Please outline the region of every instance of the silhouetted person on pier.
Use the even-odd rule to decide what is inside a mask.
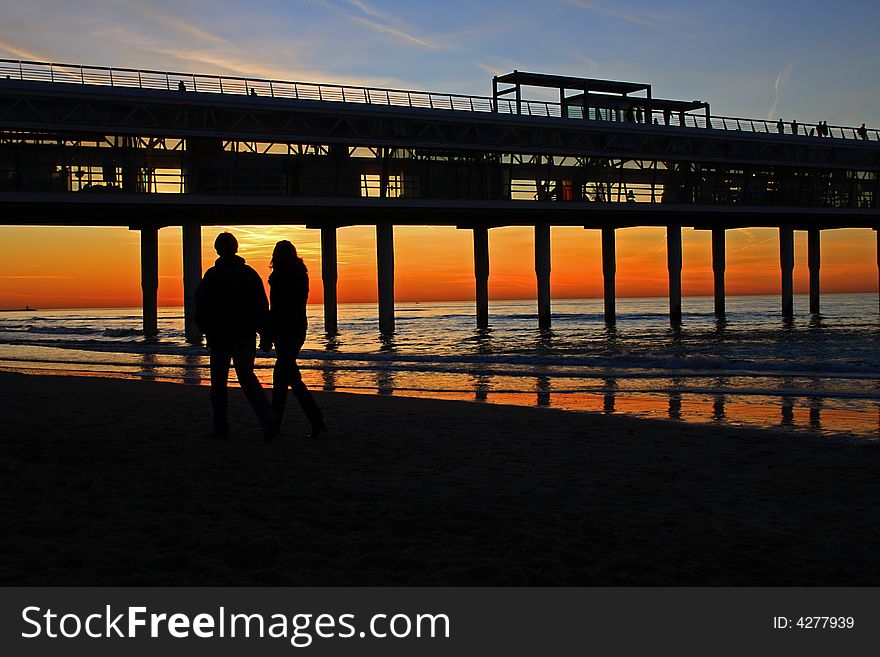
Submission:
[[[258,95],[255,89],[254,88],[250,88],[250,96],[256,97]]]
[[[227,403],[227,389],[230,360],[234,366],[239,383],[260,421],[266,440],[272,439],[278,432],[278,421],[254,372],[254,362],[256,350],[255,337],[258,332],[263,336],[268,329],[269,312],[268,303],[261,278],[237,253],[239,243],[231,233],[225,232],[217,236],[214,245],[218,255],[215,265],[206,271],[195,295],[195,320],[200,330],[205,334],[210,353],[211,397],[215,437],[228,436]]]
[[[818,128],[818,133],[820,137],[829,137],[829,131],[827,121],[820,121]]]
[[[670,125],[671,121],[671,110],[667,109],[663,110],[664,123],[666,126]]]
[[[780,118],[777,123],[777,132],[780,134],[784,134],[784,124],[782,119]]]
[[[271,307],[269,336],[264,336],[260,347],[267,352],[274,341],[277,358],[274,369],[272,407],[278,420],[282,419],[289,387],[295,396],[311,425],[310,438],[316,438],[326,431],[322,414],[302,379],[296,360],[304,343],[308,326],[306,314],[306,307],[309,291],[308,271],[302,259],[298,257],[295,247],[290,241],[282,240],[277,243],[274,249],[271,264],[273,271],[269,277]]]
[[[185,84],[182,80],[178,82],[178,91],[184,92],[188,90],[187,89]]]
[[[798,132],[798,123],[796,120],[792,120],[791,124],[792,130],[792,134],[797,136]]]
[[[862,123],[860,127],[857,130],[858,136],[863,140],[868,140],[868,134],[865,123]]]

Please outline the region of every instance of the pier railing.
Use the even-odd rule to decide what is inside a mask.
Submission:
[[[408,90],[319,83],[284,81],[260,78],[201,74],[4,59],[0,59],[0,78],[34,81],[201,93],[208,93],[369,104],[416,108],[477,112],[492,112],[554,118],[569,118],[583,120],[582,108],[548,101],[497,99],[490,97]],[[759,133],[793,135],[795,130],[791,122],[783,123],[781,132],[776,121],[761,119],[664,112],[653,110],[645,118],[645,123],[663,126],[700,128]],[[827,125],[828,138],[880,141],[880,130]],[[601,109],[595,119],[625,122],[625,112]],[[797,125],[797,134],[803,136],[817,136],[820,132],[818,124],[802,123]]]

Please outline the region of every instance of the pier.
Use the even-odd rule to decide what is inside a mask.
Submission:
[[[491,97],[0,59],[0,208],[5,225],[123,225],[140,232],[144,333],[157,334],[158,232],[165,226],[181,226],[186,335],[193,344],[202,340],[193,320],[193,295],[201,276],[201,227],[210,225],[297,224],[320,231],[326,332],[337,333],[337,230],[344,225],[374,225],[376,232],[379,325],[382,332],[394,332],[395,225],[448,225],[472,232],[476,325],[483,329],[491,323],[488,299],[491,228],[524,225],[534,230],[534,266],[537,285],[536,323],[543,329],[552,326],[551,227],[576,226],[595,231],[601,245],[605,321],[616,322],[616,229],[640,226],[665,227],[670,324],[682,323],[682,228],[711,231],[715,315],[725,318],[726,231],[756,226],[779,230],[780,314],[793,317],[794,231],[807,232],[811,314],[820,312],[821,231],[880,226],[880,132],[830,125],[827,136],[818,137],[815,123],[781,131],[773,121],[712,115],[709,102],[660,99],[648,84],[514,71],[493,79]],[[558,101],[533,100],[530,89],[558,95]]]

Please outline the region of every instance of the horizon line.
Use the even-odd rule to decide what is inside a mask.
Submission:
[[[0,312],[10,312],[23,311],[93,309],[118,309],[129,308],[140,309],[141,305],[81,305],[32,307],[26,303],[27,308],[18,307],[14,308],[0,308]],[[474,303],[476,299],[395,299],[395,303]],[[738,297],[774,297],[780,295],[776,293],[747,293],[725,295],[727,299]],[[823,292],[822,296],[862,294],[879,294],[876,289],[866,291],[834,292]],[[602,300],[602,296],[590,297],[554,297],[553,301]],[[532,301],[537,303],[537,297],[526,297],[522,298],[501,298],[489,299],[490,302],[524,301]],[[616,299],[651,299],[666,298],[667,294],[661,295],[625,296],[617,296]],[[378,300],[370,301],[339,301],[336,305],[378,305]],[[713,294],[683,294],[683,298],[702,298],[713,299]],[[181,308],[185,305],[181,303],[169,304],[158,304],[157,308]],[[306,304],[313,307],[323,305],[323,301],[311,301]],[[808,297],[810,292],[797,292],[792,296],[799,297]]]

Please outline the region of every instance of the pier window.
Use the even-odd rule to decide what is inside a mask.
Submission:
[[[361,197],[379,197],[383,196],[381,186],[381,174],[369,174],[363,173],[361,176]],[[384,196],[388,198],[398,198],[403,196],[403,177],[402,173],[388,175],[386,187]]]

